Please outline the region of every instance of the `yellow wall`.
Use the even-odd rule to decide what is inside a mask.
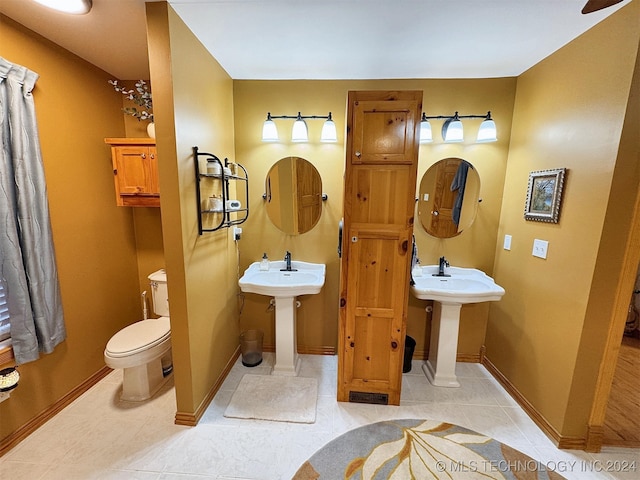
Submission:
[[[121,207],[125,209],[130,210],[133,218],[136,243],[135,247],[138,266],[138,280],[140,293],[147,291],[147,301],[148,315],[155,318],[159,315],[154,314],[148,275],[164,267],[164,251],[162,238],[161,209],[156,207]],[[129,115],[124,115],[125,138],[148,138],[147,128],[149,121],[140,121]],[[120,85],[128,89],[135,89],[135,83],[140,79],[130,80],[124,80],[118,79]],[[130,107],[141,108],[120,94],[123,108]],[[144,79],[148,83],[150,87],[150,80]]]
[[[49,355],[20,367],[20,382],[7,401],[0,403],[0,438],[5,438],[63,397],[104,366],[103,350],[110,337],[124,326],[142,318],[138,292],[135,235],[131,210],[116,207],[110,151],[103,138],[109,136],[124,136],[125,131],[120,98],[107,83],[109,75],[0,14],[0,41],[2,57],[37,72],[40,76],[33,93],[35,101],[48,193],[54,241],[68,338]]]
[[[163,238],[161,219],[161,208],[137,207],[131,209],[134,223],[136,256],[138,276],[138,288],[140,292],[147,291],[147,305],[149,317],[158,317],[153,311],[150,283],[148,275],[162,268],[165,268]]]
[[[452,265],[479,268],[491,274],[493,263],[509,141],[516,80],[512,78],[480,80],[392,80],[370,81],[234,81],[234,95],[237,160],[248,169],[250,177],[250,213],[240,245],[240,272],[244,271],[250,263],[260,260],[264,251],[273,260],[281,260],[288,249],[294,259],[323,263],[327,266],[326,282],[320,294],[300,297],[301,306],[298,310],[298,347],[301,352],[318,353],[334,351],[337,343],[338,290],[339,286],[338,223],[342,215],[346,99],[348,90],[389,89],[424,90],[423,108],[429,115],[462,114],[485,114],[489,109],[498,126],[499,141],[491,144],[475,144],[475,136],[481,120],[467,122],[466,142],[459,144],[444,144],[439,140],[442,121],[432,120],[435,143],[420,146],[418,177],[422,177],[428,167],[440,159],[452,156],[464,158],[476,166],[481,180],[481,202],[476,224],[456,238],[441,240],[427,235],[416,218],[415,234],[422,264],[436,264],[439,256],[446,255]],[[328,194],[319,223],[308,233],[295,236],[283,233],[274,226],[267,216],[262,195],[265,191],[265,178],[272,164],[287,156],[300,156],[310,161],[321,174],[324,193]],[[275,115],[295,115],[299,110],[304,115],[326,115],[331,111],[338,130],[338,143],[328,144],[318,142],[323,120],[308,120],[310,143],[297,144],[289,142],[292,120],[276,120],[281,141],[276,143],[262,143],[261,128],[268,111]],[[488,309],[487,305],[470,305],[463,308],[460,342],[460,354],[478,357],[483,341]],[[264,331],[266,348],[274,348],[274,312],[268,309],[269,297],[245,293],[241,321],[242,329],[258,328]],[[408,333],[417,340],[416,353],[421,354],[429,343],[429,322],[426,318],[425,302],[410,298]]]
[[[606,313],[611,308],[613,289],[605,286],[617,283],[616,275],[621,271],[620,242],[624,243],[638,182],[638,158],[627,150],[625,159],[617,155],[640,37],[640,2],[633,2],[519,77],[513,119],[513,126],[494,269],[495,280],[507,290],[503,300],[491,305],[486,341],[487,357],[548,422],[564,436],[584,438],[593,391],[609,320],[605,314],[585,322],[589,307]],[[525,221],[523,215],[529,171],[568,167],[559,224],[548,224]],[[623,167],[615,174],[625,178],[614,193],[630,201],[617,201],[613,218],[606,214],[617,161]],[[549,241],[548,259],[544,260],[531,256],[532,244],[535,238]],[[512,234],[512,250],[501,249],[503,234]],[[637,124],[628,126],[637,139],[639,129]],[[615,246],[613,250],[599,251],[604,245]],[[607,237],[603,237],[605,223],[609,223]]]
[[[197,146],[220,157],[234,158],[233,101],[233,81],[197,40],[171,8],[164,3],[147,3],[147,15],[151,79],[153,87],[161,195],[162,227],[169,292],[178,417],[188,422],[193,420],[213,386],[221,377],[227,363],[233,356],[239,344],[238,310],[236,298],[237,286],[237,262],[234,243],[228,228],[198,236],[195,197],[196,185],[192,147]]]

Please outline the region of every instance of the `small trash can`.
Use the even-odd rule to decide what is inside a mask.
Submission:
[[[263,336],[263,332],[259,330],[248,330],[240,334],[240,339],[242,362],[243,365],[249,367],[254,367],[258,365],[262,362]]]
[[[410,336],[406,336],[405,339],[404,358],[403,369],[403,373],[411,372],[411,363],[412,359],[415,349],[416,345],[416,341]]]

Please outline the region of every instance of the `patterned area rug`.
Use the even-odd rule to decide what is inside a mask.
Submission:
[[[403,419],[376,423],[354,429],[331,441],[311,457],[297,472],[293,480],[382,480],[439,479],[558,480],[565,479],[561,475],[546,469],[545,465],[518,451],[491,438],[458,426],[437,421],[410,419]]]
[[[224,413],[224,417],[265,420],[299,423],[314,423],[316,418],[317,390],[317,380],[313,378],[286,376],[262,375],[246,374],[242,379]]]

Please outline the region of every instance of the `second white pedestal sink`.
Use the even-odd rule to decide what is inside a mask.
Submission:
[[[291,261],[291,270],[285,270],[286,266],[285,261],[271,261],[268,270],[260,270],[260,262],[252,263],[239,281],[239,286],[243,292],[260,294],[274,297],[275,303],[276,359],[272,374],[297,376],[300,366],[300,361],[297,351],[296,326],[296,296],[301,295],[319,293],[325,281],[326,265],[297,261]]]
[[[410,288],[415,298],[434,301],[429,357],[423,366],[423,370],[431,383],[436,386],[453,387],[460,387],[455,372],[461,304],[500,300],[506,291],[494,282],[493,279],[480,270],[467,268],[453,267],[447,267],[445,273],[449,276],[438,276],[439,266],[414,267],[412,274],[414,285]]]

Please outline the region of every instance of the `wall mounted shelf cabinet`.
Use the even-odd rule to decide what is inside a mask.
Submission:
[[[193,147],[196,179],[196,195],[198,214],[198,228],[200,236],[205,232],[212,232],[220,229],[242,224],[247,220],[249,214],[248,181],[248,175],[246,169],[241,165],[230,162],[227,158],[220,160],[217,156],[210,153],[200,152],[197,147]],[[243,200],[239,200],[242,196]]]
[[[105,143],[111,146],[111,150],[116,200],[118,206],[142,207],[160,207],[160,193],[158,177],[158,163],[155,140],[151,138],[105,138]]]

